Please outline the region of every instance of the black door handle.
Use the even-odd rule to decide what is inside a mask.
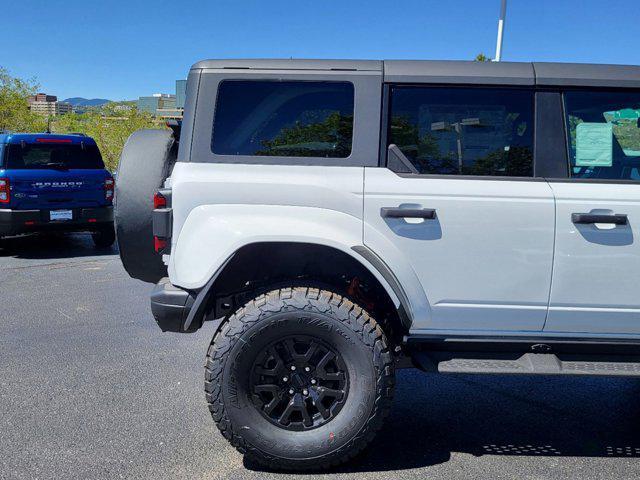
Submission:
[[[400,208],[390,207],[382,207],[380,213],[382,217],[387,218],[411,218],[436,219],[436,210],[427,208],[419,209]]]
[[[578,213],[573,213],[571,218],[574,224],[588,224],[601,223],[605,224],[626,225],[628,220],[626,214],[600,214]]]

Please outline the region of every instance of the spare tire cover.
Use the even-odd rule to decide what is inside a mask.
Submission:
[[[153,195],[162,186],[176,158],[177,144],[171,130],[140,130],[132,134],[128,139],[123,149],[117,170],[115,204],[115,223],[120,256],[125,269],[131,277],[148,282],[155,283],[167,275],[167,269],[162,260],[161,255],[155,252],[152,227]]]

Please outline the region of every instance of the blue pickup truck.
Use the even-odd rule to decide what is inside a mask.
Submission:
[[[56,134],[9,133],[0,135],[0,237],[44,231],[90,232],[96,247],[108,247],[115,242],[113,219],[113,201],[115,185],[113,177],[105,167],[97,145],[92,138],[79,134],[60,135]]]

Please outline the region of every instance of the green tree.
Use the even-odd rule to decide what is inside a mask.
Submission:
[[[82,133],[94,138],[100,150],[106,167],[113,172],[117,167],[120,155],[125,142],[132,133],[139,129],[154,128],[164,128],[162,122],[155,119],[148,113],[139,111],[134,107],[125,110],[117,109],[118,104],[107,104],[100,109],[94,109],[82,114],[72,113],[56,117],[52,124],[52,131],[59,133]]]
[[[481,52],[482,53],[477,54],[475,58],[474,57],[474,61],[483,62],[487,62],[491,61],[491,59]]]
[[[256,155],[315,156],[331,156],[344,157],[348,156],[351,150],[353,115],[343,115],[338,112],[332,112],[324,118],[325,112],[313,112],[292,126],[282,129],[278,135],[272,139],[261,141],[263,149],[256,151]]]
[[[47,125],[47,119],[34,113],[29,110],[28,97],[36,93],[38,85],[34,80],[24,80],[11,76],[8,70],[0,66],[0,131],[20,131],[25,132],[45,130]]]
[[[128,137],[136,130],[147,128],[163,128],[162,122],[155,119],[149,114],[145,112],[140,112],[129,102],[124,103],[128,108],[117,108],[123,104],[111,103],[101,108],[91,109],[87,112],[82,114],[71,113],[50,118],[45,117],[29,111],[28,97],[36,93],[39,86],[34,80],[25,80],[13,77],[5,68],[0,67],[0,131],[31,132],[42,132],[47,129],[49,122],[52,131],[58,133],[83,133],[94,138],[99,147],[106,165],[111,171],[116,169],[121,151]]]

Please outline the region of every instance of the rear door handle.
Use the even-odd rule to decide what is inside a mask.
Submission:
[[[382,217],[387,218],[411,218],[436,219],[436,210],[427,208],[419,209],[400,208],[394,207],[382,207],[380,213]]]
[[[571,217],[574,224],[591,224],[600,223],[605,224],[626,225],[628,220],[626,214],[600,214],[578,213],[573,213]]]

